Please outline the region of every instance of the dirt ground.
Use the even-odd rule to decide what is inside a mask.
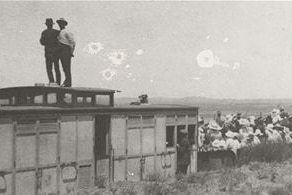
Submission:
[[[150,181],[136,182],[120,182],[110,185],[106,185],[105,188],[98,188],[98,187],[85,194],[96,195],[135,195],[133,194],[166,195],[182,194],[189,195],[288,195],[292,194],[292,159],[290,159],[280,163],[261,163],[255,162],[236,168],[225,169],[220,171],[202,172],[190,175],[178,176],[175,178],[170,178],[164,179],[157,176],[151,178]]]

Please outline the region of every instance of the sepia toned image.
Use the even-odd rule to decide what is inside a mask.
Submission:
[[[195,195],[292,195],[292,190],[292,74],[292,1],[76,1],[0,1],[0,195]]]

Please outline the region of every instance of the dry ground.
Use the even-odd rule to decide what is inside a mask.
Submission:
[[[179,194],[192,195],[288,195],[292,194],[292,159],[289,159],[280,163],[265,163],[253,162],[247,165],[244,165],[238,168],[231,168],[218,171],[202,172],[193,175],[179,176],[176,178],[172,178],[164,179],[156,175],[152,175],[149,179],[149,181],[139,182],[120,182],[110,185],[106,185],[105,188],[100,188],[96,187],[89,192],[83,194],[102,195],[128,195],[141,194],[158,195],[162,194],[169,195]]]

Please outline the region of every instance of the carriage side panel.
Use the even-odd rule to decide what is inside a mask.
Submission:
[[[117,116],[117,115],[111,117],[111,139],[113,154],[113,159],[114,159],[112,168],[114,173],[113,175],[114,181],[120,181],[125,180],[125,163],[126,145],[125,141],[126,137],[125,135],[126,119],[124,116]]]

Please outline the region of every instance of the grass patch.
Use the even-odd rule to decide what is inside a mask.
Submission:
[[[145,181],[156,182],[163,182],[167,179],[163,176],[160,176],[162,175],[158,173],[155,173],[147,175],[145,179],[144,178]]]
[[[145,195],[164,195],[168,193],[172,192],[171,186],[169,186],[169,185],[165,183],[155,182],[148,182],[143,184],[143,190]]]
[[[237,163],[239,166],[250,163],[251,162],[280,162],[292,157],[292,146],[284,142],[278,143],[263,142],[259,144],[258,145],[246,147],[239,150],[237,159]]]
[[[106,176],[96,176],[95,181],[95,186],[97,186],[99,188],[106,188],[106,186],[108,179]]]
[[[227,169],[222,172],[220,176],[219,183],[221,190],[221,191],[225,191],[229,192],[233,191],[233,189],[237,187],[240,183],[242,183],[247,179],[247,175],[238,170],[234,169]]]

